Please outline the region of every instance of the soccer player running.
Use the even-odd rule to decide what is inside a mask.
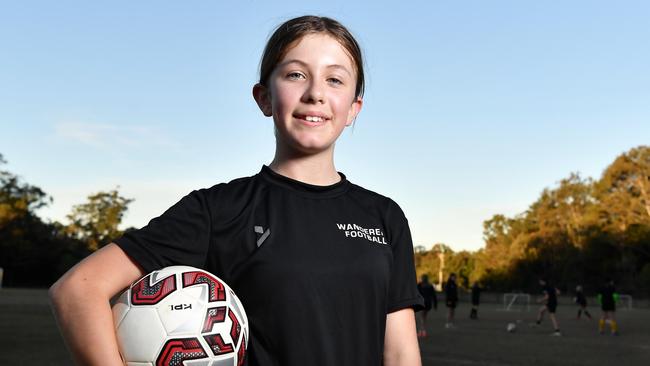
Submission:
[[[590,313],[588,312],[587,307],[587,301],[583,291],[583,289],[581,285],[577,285],[579,286],[576,286],[576,295],[574,299],[574,301],[579,307],[577,314],[577,319],[580,319],[583,312],[587,318],[591,320],[592,318]]]
[[[609,321],[612,335],[618,335],[618,328],[615,316],[616,306],[616,302],[618,297],[613,280],[608,278],[598,293],[598,299],[601,305],[602,313],[599,323],[599,333],[603,335],[606,321]]]
[[[456,280],[456,274],[451,272],[445,285],[445,291],[446,305],[448,309],[447,320],[445,327],[448,329],[455,327],[454,320],[455,313],[455,309],[457,305],[458,298],[458,294]]]
[[[544,296],[536,302],[545,304],[539,309],[538,316],[536,321],[536,325],[540,325],[543,318],[544,313],[548,312],[554,328],[554,332],[550,335],[555,336],[561,336],[561,334],[555,314],[557,306],[557,296],[560,293],[558,289],[553,286],[551,286],[545,278],[540,278],[539,283],[542,289]]]
[[[424,300],[424,308],[419,312],[420,316],[418,318],[419,320],[417,337],[427,337],[426,327],[427,315],[432,307],[437,310],[437,299],[434,287],[428,280],[428,275],[424,274],[421,276],[421,280],[418,284],[418,289],[420,293]]]

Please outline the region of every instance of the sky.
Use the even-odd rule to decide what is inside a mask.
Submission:
[[[496,214],[514,215],[524,212],[543,190],[574,172],[596,179],[617,156],[631,148],[650,144],[650,1],[385,1],[359,2],[332,0],[325,2],[281,1],[109,1],[1,1],[0,6],[0,152],[9,163],[3,167],[53,197],[53,203],[38,212],[43,219],[66,222],[73,205],[84,203],[88,195],[118,187],[123,196],[134,199],[121,226],[141,227],[192,190],[255,174],[274,157],[273,122],[258,111],[251,94],[265,42],[277,25],[295,16],[310,14],[334,17],[348,27],[357,38],[364,52],[367,82],[363,108],[353,128],[346,129],[336,145],[336,167],[354,183],[392,198],[402,207],[410,223],[414,244],[426,247],[442,242],[457,250],[477,250],[483,247],[482,223]]]

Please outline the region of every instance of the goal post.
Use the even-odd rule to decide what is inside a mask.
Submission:
[[[504,293],[503,296],[503,308],[499,310],[508,311],[530,311],[530,294],[526,293]]]

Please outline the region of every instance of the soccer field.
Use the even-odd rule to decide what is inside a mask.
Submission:
[[[598,334],[598,324],[599,310],[594,305],[588,310],[596,319],[590,320],[584,319],[576,320],[577,307],[570,305],[559,305],[557,311],[558,322],[562,333],[561,337],[550,336],[553,331],[551,323],[546,314],[540,326],[534,327],[529,326],[536,318],[538,306],[531,305],[531,311],[511,312],[497,310],[503,305],[491,304],[481,305],[478,321],[469,319],[470,306],[462,303],[456,310],[457,327],[452,329],[444,329],[447,309],[443,306],[436,311],[430,312],[427,326],[428,336],[420,340],[423,365],[429,366],[466,365],[487,365],[491,366],[514,365],[583,365],[587,366],[604,365],[650,365],[650,309],[619,310],[616,314],[620,335],[610,336],[608,324],[604,335]],[[508,323],[516,323],[516,330],[509,334],[506,329]]]
[[[547,318],[540,327],[529,327],[535,316],[535,309],[528,312],[511,312],[497,311],[497,304],[487,304],[481,307],[478,320],[468,319],[469,307],[462,303],[457,310],[457,329],[444,329],[446,311],[444,307],[430,313],[428,321],[428,336],[420,341],[423,362],[424,366],[469,365],[487,365],[491,366],[512,365],[648,365],[650,361],[650,308],[617,311],[620,332],[620,336],[599,335],[597,331],[597,320],[575,320],[576,308],[568,305],[558,306],[558,317],[563,337],[550,337],[552,329]],[[0,365],[71,365],[70,360],[47,303],[46,290],[0,289]],[[513,333],[506,333],[506,325],[510,322],[517,323],[517,330]],[[592,315],[600,315],[596,308],[591,307]]]

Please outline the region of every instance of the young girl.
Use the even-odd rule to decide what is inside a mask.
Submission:
[[[561,334],[556,316],[557,302],[557,296],[561,293],[558,289],[551,285],[549,283],[545,278],[540,278],[538,282],[542,287],[543,297],[538,299],[537,303],[543,303],[543,306],[539,309],[537,318],[536,325],[540,325],[543,318],[544,313],[548,312],[552,323],[554,328],[554,332],[550,335],[557,336],[561,336]]]
[[[590,320],[592,319],[591,315],[587,309],[587,300],[585,295],[584,294],[583,289],[581,285],[577,285],[579,286],[576,286],[576,295],[574,299],[574,301],[579,307],[577,314],[577,317],[578,321],[581,317],[581,315],[584,311],[585,316]]]
[[[444,325],[447,329],[451,328],[455,328],[454,318],[455,316],[455,309],[457,305],[458,299],[458,293],[456,281],[456,277],[455,273],[450,273],[447,281],[444,287],[445,291],[446,305],[448,309],[447,319],[447,323]]]
[[[598,295],[598,301],[600,302],[602,311],[601,317],[599,321],[599,333],[604,335],[605,324],[609,321],[612,335],[618,335],[618,328],[615,315],[616,309],[616,303],[618,299],[618,295],[615,288],[614,282],[612,279],[608,278],[600,289]]]
[[[241,299],[249,318],[251,336],[247,358],[248,366],[289,365],[421,365],[413,309],[423,305],[416,286],[411,237],[407,221],[399,206],[388,198],[355,185],[334,168],[334,144],[345,128],[353,123],[362,106],[364,79],[362,58],[358,44],[345,27],[330,18],[305,16],[290,20],[280,26],[270,38],[262,57],[259,83],[253,87],[253,96],[264,116],[272,117],[275,125],[276,148],[273,160],[256,175],[192,192],[140,230],[129,233],[85,259],[63,276],[50,290],[54,310],[64,337],[77,362],[83,364],[118,365],[122,363],[117,348],[109,300],[138,278],[153,270],[172,265],[188,265],[206,269],[226,281]]]
[[[423,298],[424,302],[424,308],[419,312],[420,316],[420,320],[419,324],[416,320],[416,324],[418,327],[418,331],[417,333],[418,337],[426,337],[427,335],[426,329],[427,325],[427,316],[432,307],[437,311],[437,298],[434,287],[429,281],[427,274],[423,274],[420,281],[417,286],[420,294]]]

